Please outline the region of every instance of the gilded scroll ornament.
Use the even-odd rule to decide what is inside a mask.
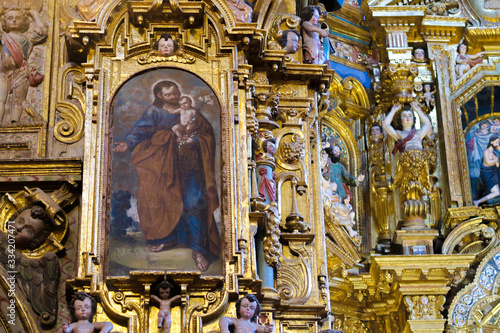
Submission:
[[[367,333],[369,332],[366,326],[361,320],[354,318],[349,318],[344,321],[343,326],[343,332],[346,333]]]
[[[496,223],[492,222],[489,224],[484,223],[484,217],[479,217],[468,220],[461,223],[452,230],[448,235],[443,244],[442,249],[442,254],[476,254],[476,261],[478,261],[485,257],[489,252],[500,243],[499,237],[496,232],[497,227]]]
[[[54,128],[54,135],[57,140],[61,142],[68,143],[73,143],[78,141],[82,138],[84,130],[84,118],[83,109],[77,104],[65,101],[61,101],[56,104],[56,109],[60,114],[61,120],[57,122]]]
[[[282,257],[278,266],[277,275],[277,286],[278,296],[285,302],[293,304],[304,304],[310,296],[312,289],[312,282],[311,269],[310,265],[302,255],[298,253],[298,257],[294,259],[290,259]]]
[[[182,52],[177,53],[172,55],[166,56],[159,55],[157,51],[152,51],[144,56],[138,57],[138,63],[142,65],[154,63],[165,62],[175,62],[185,64],[191,64],[195,62],[195,58]]]

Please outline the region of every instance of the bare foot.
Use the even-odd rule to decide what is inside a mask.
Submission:
[[[175,244],[172,242],[168,242],[170,243],[165,243],[161,244],[153,245],[150,246],[150,251],[153,252],[159,252],[168,250],[174,248]]]
[[[195,262],[198,269],[203,272],[207,270],[209,266],[209,263],[201,252],[194,250],[193,249],[192,256],[192,257]]]

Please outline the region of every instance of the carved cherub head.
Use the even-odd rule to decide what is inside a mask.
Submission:
[[[270,138],[272,139],[268,139],[263,142],[263,151],[273,157],[276,152],[276,142],[274,138]]]
[[[80,291],[75,294],[72,299],[70,303],[69,308],[70,313],[73,322],[77,322],[80,320],[87,320],[90,322],[92,322],[97,309],[97,302],[95,298],[84,292]]]
[[[34,206],[29,206],[17,212],[11,216],[9,225],[13,225],[16,244],[16,248],[22,250],[28,249],[32,251],[34,250],[43,244],[52,231],[53,226],[50,220],[46,215],[46,212],[44,208],[38,205],[32,205]]]
[[[377,123],[375,123],[371,126],[370,131],[370,139],[375,142],[378,142],[379,139],[383,137],[383,130],[381,126]]]
[[[424,62],[426,61],[425,54],[425,50],[422,48],[416,48],[413,52],[413,57],[415,62]]]
[[[260,312],[261,308],[260,304],[254,294],[248,294],[238,300],[235,305],[236,309],[237,318],[239,319],[246,316],[250,312],[253,310],[250,321],[255,322]],[[242,314],[243,310],[247,313]]]
[[[163,33],[153,46],[153,49],[158,51],[159,56],[170,56],[174,54],[179,48],[178,44],[169,33]]]
[[[288,53],[286,54],[293,54],[297,52],[299,48],[299,39],[300,35],[298,31],[295,29],[288,29],[283,31],[282,35],[278,41],[279,45]]]

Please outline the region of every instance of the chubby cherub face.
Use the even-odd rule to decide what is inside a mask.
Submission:
[[[91,299],[88,297],[83,300],[83,301],[79,300],[75,300],[74,305],[75,311],[75,315],[78,321],[83,320],[89,320],[92,315],[92,304]]]
[[[159,292],[160,299],[165,300],[169,299],[171,292],[170,288],[165,289],[161,288],[160,287]]]
[[[44,221],[38,218],[32,218],[30,209],[26,209],[16,218],[13,225],[15,229],[14,233],[16,245],[19,249],[24,249],[28,248],[35,239],[40,236],[44,229]]]
[[[314,10],[314,11],[313,15],[309,21],[309,23],[313,24],[314,25],[318,25],[319,21],[320,12],[319,14],[318,10]]]
[[[179,100],[179,104],[181,108],[186,110],[191,108],[192,106],[191,100],[188,98],[182,98]]]
[[[467,53],[468,48],[466,44],[460,44],[459,49],[459,53],[462,54],[462,55]]]
[[[287,45],[286,43],[285,49],[287,52],[288,53],[295,53],[298,51],[299,45],[299,38],[296,33],[290,32],[287,35]]]
[[[420,61],[425,60],[425,51],[423,49],[419,48],[417,48],[416,50],[415,48],[414,55],[415,59],[419,60]]]
[[[240,314],[242,319],[246,320],[250,320],[254,315],[257,307],[257,303],[254,301],[255,302],[250,302],[247,298],[243,298],[241,302],[240,309]]]
[[[166,38],[161,38],[158,43],[158,53],[162,56],[169,56],[174,54],[174,43],[172,39],[170,38],[167,40],[164,39]]]

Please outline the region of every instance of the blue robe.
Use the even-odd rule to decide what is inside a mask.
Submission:
[[[358,184],[356,177],[352,176],[345,168],[342,164],[338,163],[333,163],[329,160],[329,165],[326,171],[327,177],[330,181],[337,183],[337,193],[343,200],[347,196],[346,192],[344,188],[344,184],[352,186],[357,186]]]
[[[141,228],[145,238],[151,245],[172,242],[179,246],[187,246],[197,251],[204,253],[207,249],[218,256],[220,255],[220,236],[213,217],[213,212],[218,206],[218,196],[214,175],[214,166],[215,144],[212,127],[201,114],[197,115],[200,126],[193,138],[196,143],[178,148],[177,138],[171,128],[179,122],[179,116],[168,112],[159,106],[151,105],[124,139],[132,151],[131,162],[135,167],[139,176],[138,209]]]

